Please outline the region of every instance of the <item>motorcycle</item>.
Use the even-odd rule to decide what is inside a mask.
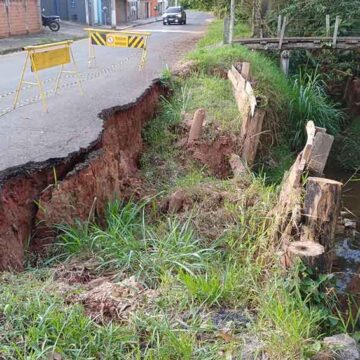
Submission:
[[[48,16],[42,15],[42,25],[45,26],[49,27],[50,30],[54,32],[55,32],[59,31],[60,27],[60,17],[58,16]]]

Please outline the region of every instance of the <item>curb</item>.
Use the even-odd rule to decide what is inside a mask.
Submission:
[[[155,18],[157,19],[150,20],[146,22],[142,23],[136,23],[123,27],[116,29],[117,30],[123,30],[131,28],[133,28],[161,21],[161,19]],[[0,50],[0,56],[12,53],[19,52],[23,50],[24,46],[19,46],[21,47],[10,48],[2,50]],[[85,36],[77,36],[69,40],[77,41],[80,40],[87,38],[87,35],[83,35]]]

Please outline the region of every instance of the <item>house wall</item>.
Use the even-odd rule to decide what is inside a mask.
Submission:
[[[20,35],[40,32],[42,29],[40,13],[40,1],[36,0],[0,0],[0,38],[16,35]]]
[[[125,0],[116,0],[116,23],[122,23],[127,21],[127,1]]]
[[[61,16],[59,17],[63,20],[69,20],[68,13],[68,2],[63,0],[41,0],[41,9],[44,9],[43,14],[47,16],[54,15]]]

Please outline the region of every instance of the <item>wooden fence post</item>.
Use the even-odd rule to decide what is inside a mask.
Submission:
[[[282,46],[285,33],[285,31],[287,23],[287,18],[288,17],[284,16],[281,32],[279,41],[279,45],[278,49],[281,50]]]
[[[336,47],[338,31],[340,22],[340,16],[336,16],[335,26],[334,30],[333,39],[333,47]]]
[[[278,16],[277,31],[277,37],[279,38],[281,33],[282,23],[282,15],[280,15]]]
[[[330,15],[326,15],[326,37],[330,37]]]

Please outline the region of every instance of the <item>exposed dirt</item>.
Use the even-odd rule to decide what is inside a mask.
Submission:
[[[141,182],[138,175],[138,159],[143,147],[141,132],[145,122],[154,116],[160,95],[166,92],[159,82],[155,82],[135,102],[122,107],[117,107],[105,110],[99,115],[104,121],[104,129],[95,142],[88,147],[63,159],[50,160],[41,164],[32,163],[0,173],[0,270],[22,270],[26,245],[31,237],[30,247],[36,251],[52,241],[55,235],[52,228],[54,224],[66,222],[71,224],[75,219],[85,220],[92,216],[102,217],[106,202],[117,197],[127,198],[141,193]]]
[[[118,283],[114,283],[104,279],[98,279],[88,283],[86,291],[76,295],[72,295],[67,299],[71,302],[78,302],[84,305],[87,314],[97,322],[102,323],[113,320],[120,321],[126,321],[133,312],[140,309],[145,309],[149,311],[157,296],[157,291],[146,288],[135,280],[135,277],[130,277]]]
[[[189,133],[192,123],[193,114],[187,113],[182,115],[184,118],[177,131],[180,135],[180,139],[177,141],[176,146],[183,149],[190,154],[192,158],[204,165],[210,170],[211,175],[221,179],[227,178],[231,176],[232,172],[229,162],[231,154],[239,152],[239,139],[233,134],[223,132],[219,126],[215,124],[210,124],[204,123],[202,132],[198,140],[193,141],[188,144]]]
[[[205,165],[210,169],[212,174],[219,178],[225,178],[229,177],[232,173],[231,168],[229,163],[229,159],[232,153],[236,152],[237,140],[235,136],[220,135],[213,140],[208,141],[206,140],[198,141],[191,145],[189,149],[192,153],[193,158]]]

